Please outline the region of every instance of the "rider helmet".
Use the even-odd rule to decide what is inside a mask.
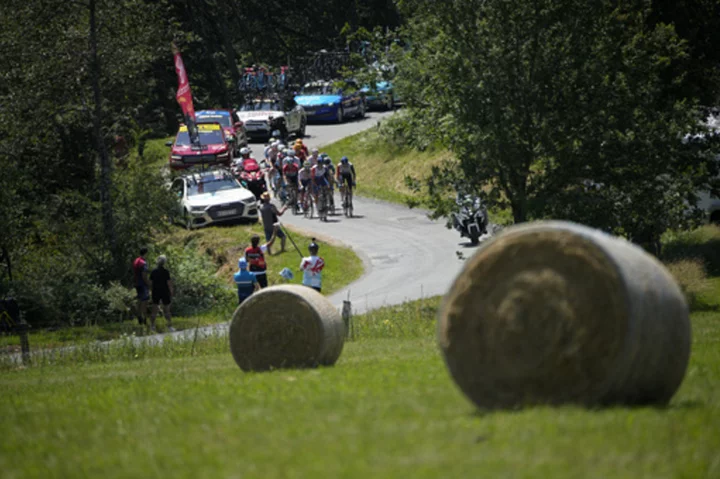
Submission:
[[[311,149],[311,153],[314,154],[318,154],[319,151],[318,148],[315,147]]]
[[[240,154],[243,156],[249,155],[251,152],[250,148],[244,147],[240,150]]]
[[[341,159],[341,162],[345,164],[349,162],[349,160],[347,156],[343,156]]]
[[[295,151],[289,148],[285,150],[285,152],[286,156],[290,157],[294,157],[295,155]]]
[[[306,170],[310,170],[311,168],[311,164],[308,162],[304,162],[303,165],[303,169]]]

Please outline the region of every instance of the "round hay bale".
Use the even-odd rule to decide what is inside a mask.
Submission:
[[[484,409],[513,408],[525,405],[574,403],[588,405],[631,404],[663,404],[668,402],[681,383],[689,360],[691,335],[688,308],[680,288],[662,264],[638,247],[622,239],[573,223],[552,221],[534,223],[512,227],[486,243],[468,260],[447,294],[439,314],[438,340],[451,375],[460,388],[475,404]]]
[[[234,313],[229,334],[231,352],[237,364],[243,371],[261,371],[280,368],[300,368],[334,364],[340,356],[344,344],[345,334],[345,326],[339,313],[329,300],[311,288],[297,285],[283,285],[266,288],[254,294],[240,305]]]

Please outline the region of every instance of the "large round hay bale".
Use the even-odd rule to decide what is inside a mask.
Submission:
[[[311,288],[297,285],[283,285],[266,288],[254,294],[240,305],[234,313],[229,334],[231,352],[237,364],[245,371],[261,371],[279,368],[300,368],[334,364],[340,356],[344,344],[345,326],[338,311],[329,300]]]
[[[513,227],[484,244],[467,262],[447,294],[439,314],[438,339],[451,375],[465,394],[480,407],[486,409],[519,407],[524,405],[572,403],[590,405],[627,404],[662,404],[668,402],[683,380],[690,353],[690,327],[688,307],[680,289],[662,264],[641,249],[626,241],[580,225],[564,222],[540,222]]]

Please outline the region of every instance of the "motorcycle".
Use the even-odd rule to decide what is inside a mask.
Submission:
[[[459,208],[458,213],[451,214],[453,226],[461,235],[461,237],[468,237],[473,245],[478,244],[480,237],[488,232],[489,223],[487,210],[478,197],[470,195],[464,195],[458,194],[456,202]]]
[[[262,194],[267,191],[267,186],[264,173],[256,160],[252,158],[248,158],[243,161],[241,170],[239,170],[239,179],[241,183],[253,193],[258,200],[259,200]]]

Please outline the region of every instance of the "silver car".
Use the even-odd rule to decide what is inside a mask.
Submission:
[[[191,229],[219,222],[242,219],[255,223],[258,219],[258,210],[256,198],[249,190],[241,186],[229,170],[223,169],[215,169],[207,171],[187,174],[177,178],[171,183],[171,190],[178,198],[177,214],[173,217],[173,221],[182,220],[187,229]]]

